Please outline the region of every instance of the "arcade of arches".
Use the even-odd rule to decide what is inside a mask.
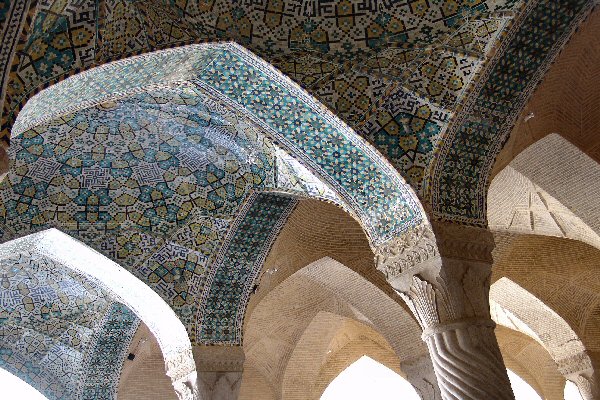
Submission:
[[[0,367],[32,386],[49,400],[94,399],[224,399],[265,400],[318,399],[342,372],[366,356],[406,379],[423,400],[514,400],[506,368],[512,370],[545,400],[563,399],[566,384],[586,400],[600,400],[600,259],[600,16],[599,0],[0,0]]]

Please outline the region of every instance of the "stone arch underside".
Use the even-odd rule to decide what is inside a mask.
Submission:
[[[593,214],[589,208],[593,207],[594,202],[593,179],[583,179],[587,184],[588,191],[580,191],[571,189],[571,200],[561,196],[568,204],[564,204],[548,193],[556,184],[545,189],[522,173],[515,169],[511,163],[495,177],[491,184],[488,196],[488,222],[490,230],[494,232],[505,232],[517,234],[531,234],[561,237],[580,241],[600,249],[600,236],[588,223],[596,223],[593,218],[588,217]],[[573,197],[580,197],[575,202],[586,205],[582,208],[573,207]],[[560,176],[572,176],[568,170]],[[579,215],[583,216],[588,222],[587,224]],[[571,209],[577,210],[578,216]]]
[[[358,218],[374,245],[425,222],[422,208],[411,189],[377,152],[308,95],[266,63],[233,44],[197,45],[143,55],[92,69],[54,85],[30,99],[12,131],[16,134],[10,152],[16,160],[1,195],[4,206],[4,240],[49,226],[59,227],[128,268],[174,306],[193,342],[238,344],[241,340],[241,322],[257,269],[294,203],[286,197],[314,197],[338,204]],[[231,290],[227,293],[217,289],[221,270]],[[235,284],[226,275],[233,268],[241,275]],[[245,267],[236,266],[233,257],[244,257],[249,262]],[[257,220],[251,208],[266,211]],[[248,255],[249,245],[261,251]],[[242,231],[252,239],[246,243]]]
[[[563,400],[563,393],[565,385],[565,379],[558,370],[555,362],[545,348],[538,342],[534,339],[520,332],[505,327],[501,325],[497,325],[495,329],[496,335],[506,368],[512,371],[518,375],[524,380],[539,394],[542,399],[553,400]]]
[[[280,283],[264,296],[247,317],[245,323],[244,348],[247,366],[268,382],[274,393],[282,393],[285,377],[298,342],[311,322],[319,312],[326,312],[361,322],[381,333],[392,347],[394,352],[400,359],[409,370],[404,372],[410,374],[410,366],[424,358],[428,358],[425,347],[419,339],[420,331],[416,323],[404,308],[358,274],[333,259],[326,257],[299,270]],[[419,378],[427,381],[427,377],[416,374],[408,379],[420,390],[426,390],[421,386],[427,386],[426,382],[418,382]],[[247,390],[243,382],[241,396]],[[302,295],[310,291],[311,297]],[[327,357],[326,353],[315,357]],[[398,321],[404,321],[399,328]],[[435,381],[429,384],[435,388]],[[410,336],[415,340],[407,340]]]
[[[489,225],[492,230],[505,230],[529,234],[537,234],[562,237],[581,241],[598,248],[600,241],[600,208],[596,200],[600,191],[600,165],[559,134],[554,133],[546,136],[528,147],[513,159],[508,166],[495,177],[490,188],[488,203]]]
[[[196,390],[196,372],[190,344],[185,328],[170,307],[154,292],[145,284],[115,263],[65,234],[55,229],[50,229],[5,243],[2,245],[2,255],[8,260],[16,254],[21,254],[32,259],[41,259],[62,267],[63,271],[72,271],[89,279],[91,287],[99,286],[123,306],[125,315],[123,325],[125,325],[128,309],[132,327],[123,338],[119,338],[119,326],[112,326],[110,321],[106,321],[106,329],[97,333],[97,352],[104,352],[103,345],[110,349],[120,343],[125,346],[121,349],[117,348],[105,360],[115,357],[121,357],[118,362],[120,366],[130,340],[141,319],[147,325],[158,342],[164,357],[166,373],[170,378],[181,399],[192,399]],[[70,394],[84,398],[97,396],[111,398],[116,394],[116,382],[112,382],[113,386],[105,389],[100,384],[96,394],[94,387]],[[93,371],[106,373],[101,368],[110,369],[114,366],[100,361],[104,355],[89,352],[91,369],[87,373],[93,375]],[[90,378],[91,383],[100,378]],[[112,391],[103,393],[103,389]],[[83,384],[88,380],[84,379]]]
[[[576,358],[581,358],[584,363],[586,358],[591,367],[591,362],[586,353],[586,348],[579,337],[564,319],[549,307],[541,300],[506,277],[503,277],[494,283],[490,290],[490,300],[493,319],[499,324],[508,328],[516,330],[529,336],[544,346],[560,368],[564,364]]]
[[[358,321],[327,312],[321,311],[314,316],[298,340],[287,365],[282,384],[282,397],[288,399],[299,399],[303,398],[320,399],[324,391],[335,378],[350,365],[365,355],[384,365],[400,375],[404,375],[400,368],[400,362],[398,357],[385,339],[370,327]]]
[[[597,264],[598,250],[584,243],[567,239],[530,235],[498,234],[496,238],[495,263],[492,280],[497,282],[492,285],[491,295],[492,311],[496,308],[496,317],[501,316],[506,325],[532,337],[542,344],[552,357],[562,375],[577,384],[583,396],[593,399],[598,387],[596,370],[598,361],[597,334],[598,304],[596,275],[593,266]],[[503,301],[519,303],[503,310],[494,300],[494,296],[501,296]],[[507,286],[499,289],[496,284]],[[525,297],[520,299],[519,293]]]

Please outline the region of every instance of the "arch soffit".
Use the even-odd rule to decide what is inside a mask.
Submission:
[[[281,387],[283,398],[303,398],[306,394],[306,387],[311,388],[309,398],[318,399],[331,381],[348,366],[364,355],[383,363],[387,367],[402,375],[399,359],[387,341],[371,327],[359,321],[325,311],[319,311],[312,319],[301,334],[286,365]],[[307,364],[306,359],[312,360]]]
[[[566,238],[580,241],[600,249],[600,235],[577,215],[569,207],[562,203],[533,181],[514,168],[509,164],[495,177],[490,186],[488,197],[488,224],[491,231],[500,233],[529,234]],[[585,205],[593,196],[593,189],[590,194],[574,190],[570,193],[583,199],[575,202]],[[580,211],[585,215],[590,215],[590,209]]]
[[[127,307],[116,311],[126,315],[128,308],[146,324],[158,342],[164,357],[166,373],[172,380],[176,390],[183,400],[191,397],[196,378],[196,371],[189,340],[185,329],[171,308],[154,292],[146,285],[117,264],[67,235],[55,229],[51,229],[7,242],[0,245],[0,257],[6,259],[18,254],[29,254],[34,257],[50,260],[64,268],[82,275],[101,288]],[[127,342],[119,355],[124,355],[129,343]],[[128,332],[130,340],[135,332],[134,328]],[[135,321],[135,328],[140,323],[132,314],[131,316]],[[105,351],[102,346],[97,350]],[[111,328],[109,320],[107,328]]]
[[[425,217],[417,197],[392,166],[370,145],[296,84],[276,70],[272,66],[235,43],[193,45],[150,53],[96,67],[60,82],[42,91],[29,100],[18,116],[13,127],[14,137],[42,123],[81,109],[157,87],[187,81],[218,98],[246,116],[264,129],[286,150],[327,183],[358,216],[373,244],[377,244],[422,223]],[[331,151],[321,148],[323,142],[333,146]]]
[[[420,329],[409,312],[364,278],[335,260],[326,257],[308,265],[290,276],[268,293],[245,319],[244,330],[244,347],[247,362],[253,363],[271,383],[274,390],[278,391],[281,384],[283,368],[275,368],[279,373],[272,377],[273,365],[287,365],[297,342],[309,323],[319,311],[325,311],[364,323],[382,334],[402,361],[409,362],[427,355],[427,351],[420,338]],[[267,360],[265,356],[272,353],[272,357]],[[310,290],[311,297],[304,296]],[[291,320],[299,322],[295,325],[291,324]],[[398,321],[403,321],[399,326]]]
[[[543,399],[554,400],[563,400],[563,392],[565,384],[565,379],[558,370],[555,362],[544,346],[530,336],[498,324],[495,330],[501,353],[507,368],[511,370],[518,375],[530,385]]]
[[[36,388],[51,400],[84,397],[96,393],[109,397],[115,395],[122,365],[129,343],[140,321],[128,307],[118,302],[110,292],[96,282],[52,259],[39,254],[26,246],[11,247],[11,243],[0,245],[0,270],[2,277],[2,309],[0,321],[0,344],[2,355],[0,365]]]
[[[138,94],[116,102],[110,101],[69,115],[29,131],[16,138],[10,150],[17,158],[5,184],[0,188],[0,220],[4,240],[46,227],[59,227],[127,268],[161,295],[172,306],[184,323],[193,342],[239,344],[243,312],[253,284],[253,276],[277,231],[296,202],[291,197],[310,196],[341,204],[338,197],[295,159],[264,138],[262,131],[196,87],[183,84]],[[210,306],[201,293],[220,296],[224,293],[213,287],[204,292],[204,286],[226,282],[235,295],[212,299]],[[232,274],[226,274],[233,268],[243,285],[231,285]],[[196,316],[206,329],[196,331]],[[220,318],[228,312],[236,313],[236,318]],[[244,260],[246,269],[231,260]],[[215,303],[226,308],[216,312]],[[244,239],[253,242],[244,247]],[[250,248],[252,254],[243,253]]]
[[[532,208],[540,209],[545,207],[551,213],[556,222],[548,227],[542,226],[551,232],[554,231],[554,236],[564,236],[586,242],[596,247],[600,228],[600,223],[597,216],[600,212],[600,208],[595,200],[600,193],[600,165],[559,134],[554,133],[544,137],[531,145],[514,158],[511,162],[492,182],[490,189],[490,201],[498,199],[503,193],[492,193],[499,190],[494,183],[508,180],[519,181],[519,187],[527,186],[538,194],[539,200],[532,196]],[[510,193],[515,197],[524,194]],[[505,202],[509,199],[501,198]],[[494,206],[491,202],[488,207]],[[542,220],[540,225],[545,225]]]
[[[328,298],[334,297],[351,307],[352,313],[343,316],[361,321],[372,327],[383,335],[392,346],[402,361],[411,361],[427,353],[422,341],[415,339],[420,337],[421,331],[417,323],[407,310],[362,276],[330,257],[324,257],[299,270],[287,278],[268,293],[254,309],[252,313],[246,316],[245,329],[248,333],[254,324],[262,320],[259,325],[273,321],[274,316],[286,319],[283,315],[293,314],[295,309],[308,311],[312,318],[317,310],[309,301],[316,296],[307,297],[301,295],[294,299],[294,304],[280,299],[288,299],[287,293],[305,293],[305,291],[297,291],[298,286],[310,287],[316,292],[322,293],[321,297]],[[408,341],[407,338],[416,338]],[[274,309],[280,310],[274,313]]]
[[[587,353],[585,346],[578,336],[564,319],[539,299],[506,277],[503,277],[490,286],[490,306],[492,319],[498,324],[522,333],[534,339],[546,349],[558,366],[561,373],[565,374],[575,367],[580,369],[571,372],[592,368],[592,363]]]
[[[6,92],[3,125],[5,135],[20,106],[37,90],[82,69],[154,49],[217,40],[236,40],[267,59],[298,82],[385,153],[417,186],[421,185],[424,172],[434,154],[434,147],[452,112],[461,102],[468,87],[515,15],[522,9],[523,2],[516,0],[494,1],[488,0],[456,7],[451,4],[429,4],[425,7],[413,7],[406,3],[364,3],[353,1],[337,5],[281,4],[264,7],[219,0],[201,5],[173,3],[109,0],[101,2],[30,2],[11,7],[9,14],[13,17],[7,28],[5,58]],[[69,47],[54,38],[65,34],[74,38]],[[19,48],[18,56],[12,56],[13,48]]]
[[[493,164],[521,111],[542,77],[574,31],[590,13],[597,1],[592,0],[580,0],[575,3],[545,0],[528,3],[518,19],[507,32],[501,44],[480,74],[477,82],[442,136],[438,157],[434,159],[429,175],[425,182],[425,198],[430,199],[434,217],[459,222],[481,225],[485,225],[487,216],[486,207],[486,196]],[[540,37],[542,26],[552,25],[552,33],[547,31]]]

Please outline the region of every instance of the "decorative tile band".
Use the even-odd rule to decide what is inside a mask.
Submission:
[[[113,303],[110,307],[108,312],[102,321],[100,329],[94,338],[94,343],[90,348],[83,366],[79,399],[86,400],[112,400],[117,398],[117,391],[123,364],[127,356],[130,343],[139,325],[140,321],[130,309],[119,303]]]
[[[480,225],[486,224],[486,196],[489,175],[496,157],[515,123],[517,117],[545,72],[583,18],[588,15],[595,2],[590,0],[539,0],[529,4],[518,23],[514,27],[480,78],[476,87],[461,113],[456,117],[443,137],[438,159],[432,171],[427,190],[430,194],[435,217],[471,224]]]
[[[258,274],[270,249],[280,230],[297,204],[297,200],[289,197],[267,193],[254,193],[247,201],[230,230],[217,256],[200,303],[197,319],[196,335],[198,343],[240,345],[242,341],[242,327],[245,310]]]

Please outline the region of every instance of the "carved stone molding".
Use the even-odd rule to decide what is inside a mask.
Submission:
[[[384,243],[375,249],[375,262],[378,270],[382,271],[388,280],[390,280],[427,261],[436,258],[438,254],[435,236],[429,225],[422,225],[411,230]]]
[[[170,353],[165,356],[166,375],[170,377],[174,388],[180,400],[194,400],[198,399],[198,392],[196,366],[193,357],[191,349],[184,349],[176,353]]]
[[[411,275],[418,274],[425,270],[436,272],[443,268],[444,259],[459,260],[467,262],[477,262],[488,266],[493,262],[492,253],[495,244],[491,233],[488,229],[435,221],[433,225],[425,224],[408,231],[382,244],[374,250],[377,269],[384,273],[387,280],[398,290],[405,290],[396,286],[405,286]],[[393,283],[402,282],[397,285]]]
[[[559,372],[565,377],[569,375],[574,374],[580,373],[586,371],[593,370],[593,365],[591,360],[589,356],[586,352],[582,352],[562,359],[557,361],[556,361]]]

